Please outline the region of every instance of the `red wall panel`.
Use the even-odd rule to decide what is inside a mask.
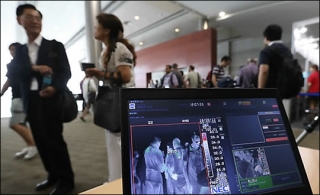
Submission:
[[[212,29],[208,29],[206,30],[200,31],[187,35],[141,50],[137,52],[137,64],[135,68],[135,78],[136,86],[140,88],[146,87],[146,73],[151,72],[160,71],[164,70],[166,64],[170,64],[177,63],[179,68],[187,67],[190,65],[195,65],[195,71],[200,73],[201,77],[205,78],[208,72],[216,61],[216,44],[216,30]]]

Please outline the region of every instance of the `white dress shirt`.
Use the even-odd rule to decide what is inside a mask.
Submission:
[[[39,48],[41,44],[43,38],[39,33],[39,36],[32,42],[28,42],[27,44],[28,50],[28,54],[30,58],[31,64],[32,65],[36,65],[36,61],[38,57],[38,54]],[[39,85],[36,79],[36,78],[33,77],[31,80],[30,90],[35,91],[39,89]]]

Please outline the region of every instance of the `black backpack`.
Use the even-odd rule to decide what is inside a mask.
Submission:
[[[172,71],[172,73],[176,75],[178,82],[178,88],[183,88],[181,87],[185,84],[184,83],[181,73],[180,75],[180,72],[176,71]]]
[[[235,88],[236,86],[236,81],[231,78],[228,76],[226,77],[225,77],[219,80],[218,83],[218,87],[221,88]]]
[[[164,83],[164,79],[166,75],[166,74],[161,78],[160,83],[160,87],[158,88],[164,88],[163,83]],[[173,78],[172,78],[174,74],[173,72],[170,76],[169,83],[170,81],[171,86],[170,87],[174,85],[173,80]]]
[[[296,96],[300,93],[301,89],[304,85],[304,80],[302,72],[302,69],[298,62],[298,60],[294,58],[290,55],[289,56],[285,56],[279,52],[276,48],[272,47],[270,47],[276,54],[280,56],[282,60],[280,64],[279,64],[277,84],[277,88],[279,89],[281,96],[284,99],[288,99]]]

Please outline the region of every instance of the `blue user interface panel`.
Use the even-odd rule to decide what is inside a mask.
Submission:
[[[257,98],[255,99],[240,99],[160,100],[132,100],[128,101],[129,114],[130,142],[131,177],[132,194],[252,194],[269,192],[303,185],[295,158],[288,139],[287,132],[276,99],[270,98]]]

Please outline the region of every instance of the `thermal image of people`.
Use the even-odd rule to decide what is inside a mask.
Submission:
[[[138,160],[140,156],[139,152],[138,151],[134,151],[134,167],[133,171],[134,177],[135,188],[136,194],[141,194],[142,187],[141,186],[141,181],[137,174],[137,168]]]
[[[184,149],[181,144],[181,142],[179,138],[174,138],[172,144],[173,142],[173,149],[176,150],[174,157],[174,167],[172,176],[173,180],[172,179],[174,190],[174,194],[188,194],[192,192],[192,187],[191,187],[187,173],[186,166],[187,162],[186,161],[186,154]]]
[[[146,179],[144,187],[144,193],[147,194],[163,194],[163,183],[162,174],[165,170],[164,158],[162,152],[159,148],[161,144],[161,139],[158,137],[154,137],[150,145],[146,148],[144,152],[144,156],[146,168]]]
[[[172,142],[168,142],[167,145],[167,151],[165,159],[165,164],[167,168],[165,172],[166,186],[166,193],[169,194],[173,194],[174,191],[173,186],[172,180],[173,180],[172,176],[174,167],[174,157],[176,150],[173,150],[173,147]]]
[[[202,186],[198,181],[198,176],[205,168],[205,166],[203,158],[203,154],[201,146],[201,142],[199,134],[194,131],[191,136],[191,141],[193,142],[186,147],[187,153],[187,168],[188,176],[190,183],[192,187],[192,194],[199,194]],[[203,176],[206,181],[207,179],[207,175],[203,173],[202,178]],[[205,183],[208,185],[208,182]]]
[[[249,150],[245,149],[246,150],[235,151],[234,154],[236,158],[236,162],[238,171],[238,175],[239,175],[241,179],[249,178],[253,178],[264,175],[263,174],[263,172],[261,160],[258,157],[258,155],[254,155],[256,151],[252,150],[253,151]]]

